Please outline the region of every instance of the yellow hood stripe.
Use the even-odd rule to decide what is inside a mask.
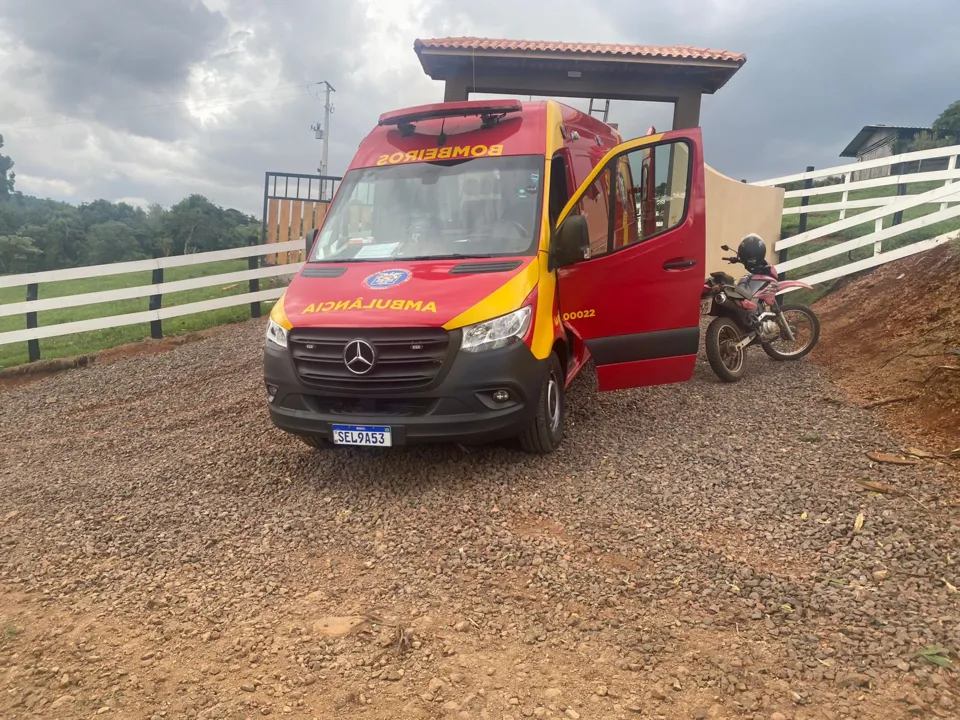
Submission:
[[[534,258],[527,266],[498,289],[442,326],[448,330],[454,329],[495,318],[517,310],[536,285],[540,275],[539,258]]]
[[[285,290],[283,295],[278,299],[271,310],[269,318],[286,330],[291,330],[293,326],[288,317],[285,311],[285,307],[284,302],[286,294]]]

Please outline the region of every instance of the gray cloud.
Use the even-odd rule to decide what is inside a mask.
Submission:
[[[534,39],[692,45],[744,52],[749,60],[725,88],[703,100],[702,122],[707,161],[728,175],[757,179],[799,171],[808,163],[821,167],[843,163],[838,153],[865,123],[928,124],[953,100],[960,98],[960,42],[960,5],[954,0],[929,0],[912,8],[896,0],[805,0],[801,2],[771,2],[767,0],[677,0],[657,4],[655,13],[648,5],[630,0],[610,0],[588,6],[569,0],[546,3],[532,2],[511,4],[510,14],[490,12],[489,5],[468,0],[448,0],[435,6],[428,19],[436,31],[451,31],[449,17],[457,17],[477,35]],[[650,109],[618,103],[615,120],[639,133],[643,131]]]
[[[0,18],[7,33],[33,54],[19,70],[37,93],[44,97],[50,110],[67,114],[83,113],[110,127],[124,129],[134,133],[171,140],[182,130],[182,109],[170,102],[180,100],[192,66],[207,56],[226,32],[227,19],[194,0],[82,0],[35,0],[31,2],[1,0]],[[136,112],[146,105],[162,106],[154,113]]]
[[[612,0],[587,6],[575,0],[327,0],[152,0],[0,0],[0,31],[11,42],[0,44],[0,81],[5,89],[0,125],[24,188],[83,201],[97,197],[143,197],[169,204],[192,192],[202,192],[215,201],[259,213],[263,171],[315,172],[322,150],[308,126],[323,116],[321,103],[307,94],[304,85],[327,78],[336,88],[330,155],[332,171],[342,172],[363,136],[385,109],[440,100],[443,87],[424,77],[412,48],[414,37],[468,34],[497,37],[708,46],[747,53],[748,62],[726,87],[704,99],[702,118],[708,162],[726,175],[756,179],[840,163],[839,152],[864,123],[928,124],[960,94],[955,68],[960,66],[960,10],[954,0],[926,0],[922,12],[892,0],[773,2],[766,0],[674,0],[651,9],[633,0]],[[668,126],[673,112],[668,106],[614,102],[611,115],[626,136]],[[42,127],[43,117],[59,112],[72,124]]]

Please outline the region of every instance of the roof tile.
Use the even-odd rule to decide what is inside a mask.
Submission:
[[[586,55],[602,55],[725,61],[742,65],[746,60],[745,55],[722,50],[699,48],[688,46],[666,46],[555,42],[500,39],[469,37],[450,37],[446,38],[417,39],[414,46],[417,52],[423,49],[493,50],[554,52],[559,53],[578,53]]]

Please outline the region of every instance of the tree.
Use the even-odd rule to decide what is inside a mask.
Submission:
[[[20,193],[8,194],[6,201],[0,201],[0,237],[4,238],[0,253],[0,273],[40,271],[222,249],[245,246],[258,241],[260,220],[233,208],[224,209],[198,194],[191,195],[168,210],[155,203],[145,208],[101,199],[75,206],[64,202],[34,197]]]
[[[960,143],[960,100],[954,102],[943,111],[934,122],[932,128],[936,137],[944,139],[950,140],[951,144]]]
[[[227,229],[223,209],[215,205],[202,195],[194,194],[171,207],[165,219],[164,230],[171,237],[175,254],[183,254],[210,251],[230,246],[225,236]]]
[[[941,147],[945,147],[953,144],[952,139],[940,137],[936,133],[932,133],[927,131],[920,131],[916,135],[905,138],[899,138],[893,142],[893,153],[898,154],[926,150]]]
[[[109,221],[91,227],[87,232],[86,264],[94,265],[143,259],[145,256],[140,249],[133,231],[129,226],[122,222],[116,221]]]
[[[32,239],[28,237],[18,236],[0,235],[0,272],[17,274],[35,270],[41,253],[40,249],[36,247]]]
[[[15,175],[12,170],[14,163],[10,157],[0,154],[0,199],[6,199],[13,195]],[[3,149],[3,137],[0,133],[0,149]]]

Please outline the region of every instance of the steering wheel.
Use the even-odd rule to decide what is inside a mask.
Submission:
[[[408,224],[404,239],[401,243],[401,249],[405,254],[408,249],[413,250],[413,254],[420,254],[421,249],[429,237],[435,237],[439,231],[434,217],[420,217],[414,219]]]

